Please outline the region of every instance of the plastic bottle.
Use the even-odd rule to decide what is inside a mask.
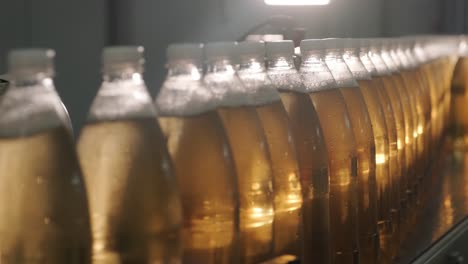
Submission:
[[[330,242],[330,204],[328,156],[323,134],[317,114],[308,93],[294,64],[294,46],[292,41],[266,42],[266,47],[268,62],[268,74],[274,86],[279,92],[290,121],[291,129],[295,139],[303,192],[303,252],[301,260],[304,263],[330,263],[331,259]]]
[[[265,44],[261,42],[240,42],[238,48],[238,55],[239,67],[237,73],[242,83],[249,90],[248,94],[256,108],[257,113],[265,134],[272,162],[275,216],[274,221],[274,256],[280,256],[286,254],[299,256],[301,249],[301,229],[302,191],[297,160],[295,141],[290,126],[288,116],[281,101],[279,94],[266,72],[265,61]]]
[[[160,124],[164,133],[173,162],[178,185],[181,193],[184,219],[183,226],[184,262],[191,263],[234,263],[238,261],[239,237],[237,182],[235,171],[227,138],[213,100],[213,95],[201,81],[202,77],[203,55],[203,44],[173,44],[167,49],[168,65],[168,74],[156,100],[156,105]]]
[[[153,104],[142,77],[143,65],[142,47],[125,46],[105,48],[103,52],[103,81],[90,108],[87,122],[80,135],[78,145],[78,152],[89,196],[90,211],[93,243],[93,263],[134,263],[138,262],[181,263],[181,243],[180,234],[182,222],[181,206],[172,167],[161,131],[157,123]]]
[[[332,254],[331,263],[358,263],[359,257],[357,218],[358,208],[357,193],[358,161],[353,131],[344,99],[330,71],[327,67],[323,58],[325,47],[321,40],[303,40],[301,44],[302,62],[300,71],[305,87],[309,94],[319,118],[328,152],[330,175],[329,185],[330,191],[330,224],[331,236],[330,243]]]
[[[69,125],[69,118],[55,89],[53,79],[54,73],[53,60],[55,51],[42,49],[11,50],[8,59],[9,73],[11,84],[0,103],[0,192],[2,196],[0,200],[0,230],[2,234],[0,246],[0,263],[89,263],[91,247],[88,206],[85,189]]]
[[[237,173],[240,202],[240,241],[241,245],[240,254],[242,263],[257,263],[270,259],[273,255],[274,239],[273,235],[274,209],[273,174],[267,141],[257,113],[255,100],[251,100],[249,89],[244,86],[236,74],[234,58],[237,51],[237,42],[218,42],[205,44],[205,58],[207,62],[207,72],[203,79],[206,86],[214,95],[214,101],[217,105],[217,111],[220,116],[228,138],[232,151],[235,168]]]

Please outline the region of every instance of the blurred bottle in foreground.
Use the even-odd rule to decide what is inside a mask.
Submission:
[[[143,66],[142,47],[110,47],[103,50],[103,82],[92,104],[88,117],[88,121],[79,138],[78,151],[89,196],[90,211],[93,243],[93,263],[181,263],[181,250],[180,231],[182,220],[180,201],[172,173],[171,165],[162,134],[157,123],[153,104],[142,78]]]
[[[216,264],[229,263],[237,263],[239,244],[238,234],[239,230],[237,186],[235,171],[227,138],[220,119],[215,110],[216,106],[214,96],[201,81],[202,76],[203,44],[173,44],[167,49],[168,63],[168,74],[156,100],[156,105],[159,117],[159,121],[167,141],[168,148],[174,164],[175,173],[181,194],[184,219],[183,224],[184,263]]]
[[[69,125],[69,118],[57,93],[52,79],[54,74],[53,60],[55,52],[51,50],[32,49],[28,50],[15,50],[10,52],[8,61],[11,84],[0,103],[0,234],[0,263],[89,263],[91,246],[88,209],[85,189],[79,166]]]

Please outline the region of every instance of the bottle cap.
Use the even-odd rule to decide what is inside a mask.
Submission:
[[[238,55],[242,57],[251,56],[260,57],[264,57],[265,55],[265,44],[264,42],[252,41],[243,41],[245,42],[240,42],[238,45]]]
[[[343,49],[344,45],[343,39],[337,38],[328,38],[323,40],[324,42],[325,48],[328,49],[336,50],[337,49]]]
[[[301,42],[300,47],[302,55],[313,51],[321,51],[325,50],[325,42],[321,39],[307,39],[302,41]]]
[[[377,38],[373,38],[368,40],[369,46],[370,48],[381,49],[382,47],[382,39]]]
[[[172,61],[179,60],[192,60],[201,63],[203,60],[203,44],[199,43],[180,43],[176,44],[171,44],[167,49],[167,56],[168,60]]]
[[[135,69],[140,72],[144,71],[143,70],[144,59],[143,56],[144,48],[141,46],[116,46],[112,47],[108,47],[104,48],[102,55],[102,59],[103,67],[104,72],[115,71],[131,68]]]
[[[281,40],[283,41],[266,42],[265,46],[266,48],[266,54],[269,59],[273,58],[279,55],[284,55],[288,57],[292,57],[294,54],[294,45],[293,41],[289,40]]]
[[[343,39],[343,48],[348,49],[353,49],[355,50],[360,48],[361,46],[361,39],[351,38],[347,38]]]
[[[205,44],[205,57],[208,61],[209,60],[222,57],[227,59],[232,60],[233,58],[236,54],[237,46],[237,42],[211,42],[213,43],[209,43]]]
[[[371,39],[365,38],[362,38],[360,39],[359,40],[360,49],[362,50],[368,50],[370,48],[371,44]]]
[[[15,75],[32,74],[43,73],[51,77],[54,73],[54,63],[55,51],[50,49],[17,49],[9,52],[8,59],[9,74],[14,76]]]

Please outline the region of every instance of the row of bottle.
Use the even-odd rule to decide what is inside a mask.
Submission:
[[[257,263],[282,255],[298,256],[303,263],[388,263],[397,257],[401,242],[409,233],[431,185],[426,171],[434,157],[448,124],[451,73],[456,59],[451,50],[441,48],[447,40],[401,38],[397,39],[341,39],[303,40],[299,54],[294,55],[294,47],[291,41],[193,44],[175,44],[168,48],[168,75],[153,105],[142,78],[143,66],[142,47],[107,47],[103,53],[103,82],[90,108],[87,125],[81,131],[75,151],[69,117],[54,88],[53,52],[49,50],[16,50],[9,54],[9,76],[11,84],[0,103],[0,258],[5,263],[41,262],[50,263]],[[294,57],[300,55],[300,69],[295,68]]]

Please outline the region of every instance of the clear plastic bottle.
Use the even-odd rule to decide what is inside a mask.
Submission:
[[[391,177],[392,192],[391,195],[394,199],[393,203],[400,203],[394,206],[399,210],[392,215],[392,222],[398,225],[402,209],[406,201],[406,185],[405,181],[406,171],[405,146],[404,121],[402,117],[398,117],[394,108],[398,107],[399,101],[393,106],[390,97],[385,89],[381,75],[388,74],[385,70],[376,71],[378,70],[367,55],[368,48],[363,40],[355,39],[351,39],[347,41],[343,58],[353,73],[358,82],[365,101],[368,108],[374,134],[376,145],[379,150],[380,155],[376,156],[377,170],[377,178],[382,177],[389,177],[389,173],[399,177]],[[382,247],[382,260],[389,256],[389,247],[388,240],[385,240],[386,232],[384,223],[381,219],[379,222],[379,233],[384,236]],[[384,142],[388,142],[389,157],[386,162],[381,153],[385,152],[381,146]]]
[[[435,150],[438,143],[437,132],[439,129],[440,125],[438,109],[437,92],[436,81],[435,77],[431,72],[431,63],[428,55],[422,46],[422,43],[419,42],[418,38],[413,38],[415,39],[411,39],[413,43],[411,44],[414,51],[415,56],[421,64],[419,70],[422,77],[426,79],[431,105],[431,134],[430,139],[433,144],[431,148],[433,150],[430,158],[433,158],[437,155]]]
[[[421,141],[418,141],[419,135],[417,131],[417,124],[418,117],[410,95],[407,89],[408,82],[406,82],[401,71],[402,67],[397,57],[393,56],[390,49],[382,49],[382,43],[374,41],[371,49],[374,51],[372,58],[378,68],[384,68],[391,73],[390,77],[383,77],[384,85],[389,97],[394,99],[398,97],[402,107],[406,129],[405,133],[406,147],[409,148],[406,152],[407,161],[406,166],[406,175],[400,183],[400,196],[404,198],[404,193],[406,188],[406,203],[403,214],[400,214],[400,218],[395,232],[399,229],[400,238],[403,239],[405,238],[413,220],[416,211],[417,203],[417,195],[419,186],[417,183],[418,159],[419,161],[418,149],[419,151]],[[397,254],[400,247],[400,242],[395,238],[394,249],[394,257]]]
[[[184,263],[235,263],[238,259],[239,237],[238,203],[236,175],[227,138],[213,100],[213,95],[202,82],[203,44],[173,44],[167,49],[168,63],[168,74],[156,100],[159,121],[167,141],[168,148],[172,158],[175,172],[182,199],[184,220],[183,225]]]
[[[274,210],[273,175],[267,141],[258,115],[256,111],[256,101],[253,97],[249,96],[250,90],[242,84],[235,71],[234,56],[237,51],[237,42],[218,42],[205,44],[205,54],[207,62],[207,72],[203,79],[204,83],[214,95],[214,100],[218,106],[218,110],[230,144],[237,173],[240,202],[240,225],[241,263],[255,263],[267,260],[273,256],[273,234]]]
[[[422,153],[420,171],[419,175],[420,193],[420,199],[423,204],[430,194],[429,189],[431,184],[431,180],[429,174],[430,161],[434,151],[438,151],[434,147],[435,142],[432,139],[432,109],[437,107],[432,104],[430,93],[430,81],[423,73],[422,68],[423,62],[418,60],[414,52],[412,41],[409,39],[402,39],[398,41],[398,48],[403,49],[408,63],[408,67],[417,89],[416,91],[417,97],[420,102],[421,108],[420,114],[424,121],[423,135],[424,152]]]
[[[423,172],[423,158],[425,150],[425,136],[424,132],[425,122],[425,118],[423,114],[423,107],[421,101],[419,99],[419,84],[411,70],[412,67],[406,56],[401,50],[397,49],[395,53],[396,56],[392,56],[391,50],[390,50],[388,45],[380,43],[381,55],[386,64],[394,73],[394,80],[397,82],[400,93],[407,98],[410,112],[413,122],[413,149],[414,153],[413,168],[414,168],[413,175],[409,177],[409,182],[413,185],[414,201],[417,205],[418,202],[420,189],[419,180],[421,179]]]
[[[317,114],[310,98],[299,74],[295,67],[293,56],[294,52],[293,41],[266,42],[266,47],[268,62],[268,73],[273,85],[279,92],[284,106],[290,120],[291,130],[295,140],[303,192],[303,251],[301,263],[322,263],[327,264],[331,262],[330,241],[330,202],[328,156],[323,134]]]
[[[265,44],[261,42],[240,42],[238,48],[238,55],[239,67],[237,73],[242,83],[249,91],[248,95],[256,106],[256,110],[265,134],[271,158],[273,173],[274,205],[275,210],[274,227],[274,256],[280,256],[286,254],[299,256],[301,244],[300,234],[302,234],[301,226],[302,194],[295,144],[288,117],[278,92],[266,72],[265,61]]]
[[[88,120],[79,137],[78,152],[88,192],[93,242],[93,263],[181,263],[181,243],[180,234],[182,222],[181,205],[171,164],[160,128],[157,123],[153,104],[142,77],[143,67],[142,47],[108,47],[103,50],[103,82],[90,108]]]
[[[363,96],[359,88],[359,84],[343,59],[343,53],[344,39],[327,39],[323,41],[326,48],[324,59],[333,76],[344,99],[346,104],[354,134],[357,149],[358,187],[358,204],[360,263],[374,263],[378,262],[378,250],[377,219],[377,205],[376,164],[376,148],[372,126],[367,107]]]
[[[325,47],[322,40],[303,40],[301,44],[302,62],[300,70],[305,87],[309,94],[319,118],[328,152],[330,176],[329,182],[330,194],[330,224],[331,236],[330,243],[332,254],[331,263],[359,263],[358,224],[357,214],[358,210],[358,170],[358,161],[353,130],[345,101],[334,79],[323,58]]]
[[[417,65],[409,53],[408,48],[404,41],[400,41],[395,49],[397,56],[393,61],[399,62],[399,69],[407,88],[408,93],[413,100],[414,107],[415,105],[418,122],[417,132],[418,134],[418,158],[416,166],[418,181],[422,181],[425,172],[426,160],[429,153],[430,125],[430,100],[424,92],[426,86],[422,79],[420,78]],[[387,52],[391,51],[390,46],[386,45],[385,48]],[[421,192],[421,187],[419,191]]]
[[[53,65],[54,51],[39,49],[26,49],[9,52],[8,62],[11,85],[0,102],[0,192],[2,196],[0,200],[0,231],[2,235],[0,239],[0,263],[90,263],[91,245],[88,206],[85,189],[69,125],[69,118],[55,89],[53,81],[54,69]]]
[[[399,215],[392,215],[392,223],[394,227],[400,228],[401,235],[401,220],[406,211],[407,197],[407,165],[410,161],[406,154],[407,154],[405,123],[400,98],[398,92],[394,87],[393,82],[390,78],[391,74],[381,58],[374,54],[372,60],[369,55],[369,41],[362,38],[359,42],[359,47],[357,52],[362,64],[373,77],[369,86],[361,86],[361,89],[369,106],[379,103],[381,110],[371,110],[371,119],[376,121],[372,124],[377,124],[376,128],[379,130],[381,120],[385,120],[389,137],[391,152],[395,153],[395,148],[398,156],[397,160],[401,169],[398,173],[399,177],[391,179],[399,182],[391,184],[399,186],[399,189],[392,189],[394,193],[399,191],[399,194],[392,195],[400,198]],[[395,244],[401,240],[401,236],[392,231],[389,237],[383,229],[380,234],[385,234],[385,238],[380,240],[386,244],[381,244],[382,254],[382,258],[388,262],[392,256],[393,252],[392,243]],[[383,115],[383,119],[378,116],[379,111]],[[379,109],[378,105],[372,108]],[[394,203],[398,202],[398,200],[394,200]]]
[[[460,48],[459,51],[460,57],[454,69],[454,73],[451,85],[452,101],[453,99],[452,108],[453,106],[452,115],[453,121],[452,128],[452,132],[456,141],[455,140],[455,144],[463,149],[468,142],[468,111],[465,111],[466,104],[468,101],[468,44],[467,39],[463,39],[460,44]]]

